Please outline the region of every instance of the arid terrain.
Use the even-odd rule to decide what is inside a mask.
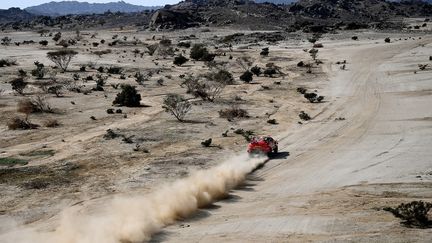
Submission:
[[[53,41],[58,30],[47,33],[4,31],[0,37],[9,37],[11,41],[0,46],[0,59],[10,63],[0,68],[0,237],[7,242],[27,242],[32,239],[49,242],[39,235],[53,233],[65,220],[63,211],[72,209],[84,216],[111,214],[117,207],[110,208],[113,198],[131,198],[157,194],[161,209],[167,200],[169,207],[183,204],[181,190],[163,189],[176,196],[159,196],[158,191],[183,178],[208,179],[207,188],[222,171],[210,169],[226,161],[233,162],[228,173],[236,178],[221,182],[229,192],[209,193],[211,200],[203,204],[198,200],[199,209],[177,214],[158,224],[150,224],[145,213],[127,211],[143,235],[120,231],[121,237],[103,240],[89,238],[84,231],[53,242],[250,242],[304,242],[308,241],[355,242],[431,242],[432,229],[407,228],[385,208],[416,200],[432,202],[432,108],[432,92],[431,73],[432,39],[429,25],[421,28],[402,31],[349,30],[319,35],[299,32],[241,31],[225,28],[193,28],[166,32],[140,31],[136,28],[120,28],[100,30],[62,31],[60,39]],[[279,153],[258,163],[245,155],[248,141],[254,135],[273,135],[279,142]],[[141,97],[140,106],[130,106],[113,103],[126,84],[134,86]],[[181,103],[190,105],[190,110],[182,120],[165,111],[170,94],[181,94]],[[64,49],[76,51],[66,71],[62,71],[48,57],[46,53]],[[214,60],[193,59],[190,54],[195,44],[203,44]],[[259,75],[253,74],[251,81],[243,75],[254,67],[260,67]],[[21,78],[26,87],[19,91],[10,84]],[[126,201],[121,208],[138,208],[139,201]],[[412,26],[422,25],[425,19],[404,19]],[[25,103],[38,102],[46,109],[25,108]],[[172,63],[179,55],[189,59],[180,65]],[[307,99],[303,93],[323,96],[323,100]],[[34,129],[17,126],[17,118]],[[206,170],[208,174],[196,176],[196,170]],[[97,231],[107,226],[101,223]],[[244,169],[243,164],[254,165]]]

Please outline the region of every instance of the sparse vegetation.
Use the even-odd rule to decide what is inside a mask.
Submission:
[[[135,81],[140,85],[144,85],[144,82],[148,80],[148,77],[143,74],[144,73],[138,72],[136,74],[135,72],[134,78],[135,76]]]
[[[5,158],[0,158],[0,166],[11,166],[20,165],[24,165],[28,164],[28,161],[23,159],[15,158],[11,157],[7,157]]]
[[[256,66],[255,66],[251,68],[251,72],[257,76],[260,76],[262,72],[260,67]]]
[[[53,39],[55,42],[59,41],[60,40],[62,36],[61,32],[57,32],[54,36]]]
[[[163,102],[163,106],[162,106],[165,110],[167,112],[173,115],[178,121],[183,122],[184,120],[185,115],[191,110],[191,106],[192,106],[189,101],[185,100],[181,95],[175,94],[168,94],[165,98]]]
[[[1,40],[1,45],[8,46],[9,46],[12,40],[12,39],[6,36],[7,37],[3,37]]]
[[[53,113],[53,110],[48,102],[47,102],[45,97],[41,96],[37,96],[33,98],[27,98],[19,101],[17,107],[17,111],[26,114],[43,112],[46,113]]]
[[[10,130],[22,130],[35,129],[39,127],[38,125],[31,123],[28,119],[24,119],[19,117],[13,117],[15,118],[11,118],[8,122],[7,125]]]
[[[121,74],[123,70],[121,67],[112,66],[107,69],[107,73],[112,74]]]
[[[32,76],[36,77],[38,79],[43,79],[47,71],[45,68],[44,64],[41,63],[37,61],[33,63],[36,67],[31,72]]]
[[[311,118],[308,114],[303,111],[301,111],[299,115],[299,118],[302,120],[307,121],[311,120]]]
[[[231,73],[225,70],[220,70],[216,72],[211,72],[206,74],[205,76],[208,80],[223,84],[227,85],[231,85],[234,84],[234,78]]]
[[[400,218],[402,220],[402,224],[408,227],[424,228],[428,228],[432,227],[432,221],[428,217],[428,213],[432,207],[432,203],[420,201],[413,201],[409,203],[403,203],[398,206],[394,208],[390,207],[385,207],[383,210],[390,212],[396,217]]]
[[[200,61],[213,61],[213,60],[215,56],[214,54],[210,54],[204,44],[195,44],[192,48],[191,50],[190,57],[195,60]]]
[[[0,59],[0,67],[11,66],[17,65],[17,61],[12,59]]]
[[[49,119],[44,122],[44,126],[47,127],[52,128],[60,126],[60,124],[58,120],[56,119]]]
[[[276,119],[270,119],[266,121],[268,122],[266,123],[274,125],[278,124]]]
[[[229,120],[233,120],[235,118],[248,118],[249,116],[248,112],[245,110],[234,106],[234,107],[229,108],[220,110],[219,112],[219,116],[222,118],[225,118]]]
[[[319,96],[315,93],[304,93],[304,97],[312,103],[318,103],[322,102],[322,101],[324,98],[324,96]]]
[[[48,52],[47,55],[48,59],[49,59],[57,65],[62,71],[66,72],[70,62],[74,56],[78,54],[76,51],[67,49],[65,49],[63,50]]]
[[[250,83],[253,79],[253,73],[249,71],[245,71],[240,77],[241,80],[247,83]]]
[[[264,57],[269,55],[269,49],[267,46],[265,49],[264,47],[260,53],[261,56],[265,56]]]
[[[314,48],[313,47],[310,51],[309,49],[309,53],[313,60],[316,61],[318,54],[318,50]]]
[[[121,86],[122,92],[118,93],[114,101],[113,100],[113,105],[125,106],[130,107],[138,107],[140,106],[141,96],[137,91],[135,87],[127,84]]]
[[[212,143],[212,138],[209,138],[209,139],[202,141],[201,144],[203,147],[210,147],[210,146]]]
[[[24,78],[20,77],[13,79],[10,83],[12,87],[12,90],[21,95],[23,95],[24,90],[26,87],[28,83],[26,82],[25,82]]]
[[[176,56],[174,59],[173,63],[178,66],[180,66],[187,62],[190,59],[188,59],[182,55],[178,55],[180,56]]]

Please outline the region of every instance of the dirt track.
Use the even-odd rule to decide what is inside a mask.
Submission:
[[[231,198],[198,213],[194,218],[169,227],[165,231],[154,237],[154,241],[185,242],[248,242],[313,241],[400,242],[412,241],[431,242],[432,230],[404,229],[392,215],[378,209],[414,199],[430,200],[432,196],[431,187],[432,108],[432,85],[429,71],[413,73],[417,68],[418,60],[427,60],[432,53],[432,46],[428,39],[385,44],[367,44],[355,46],[328,43],[321,55],[333,59],[348,59],[348,71],[341,71],[337,65],[327,65],[326,70],[333,75],[325,92],[327,96],[332,97],[327,106],[311,123],[289,128],[286,133],[278,136],[281,142],[281,151],[289,151],[291,156],[270,161],[259,171],[252,175],[249,185],[233,193]],[[339,116],[346,119],[336,121]]]
[[[89,96],[71,94],[62,98],[49,97],[57,107],[69,112],[56,115],[65,125],[57,129],[44,129],[18,133],[4,129],[4,154],[11,156],[46,146],[56,152],[50,157],[31,160],[28,166],[39,166],[42,171],[46,168],[61,169],[57,175],[46,174],[50,181],[48,188],[22,190],[22,181],[34,179],[17,175],[16,181],[3,184],[0,233],[11,231],[15,226],[4,226],[7,216],[41,231],[52,231],[58,225],[62,210],[73,206],[91,215],[117,195],[147,195],[148,191],[157,191],[164,183],[188,176],[191,170],[211,167],[234,150],[244,150],[245,142],[241,136],[220,137],[222,132],[236,128],[255,129],[258,133],[275,135],[280,142],[280,154],[250,176],[246,185],[232,193],[229,198],[200,211],[191,218],[172,225],[153,237],[153,242],[221,242],[350,241],[379,242],[412,241],[431,242],[432,231],[403,228],[391,214],[380,209],[413,200],[432,200],[431,132],[432,126],[430,68],[419,72],[418,64],[427,62],[432,53],[431,38],[395,38],[389,45],[383,42],[383,34],[369,33],[360,36],[360,41],[353,41],[344,34],[325,39],[318,58],[324,62],[309,75],[295,64],[310,56],[302,50],[311,46],[295,38],[272,47],[270,57],[258,58],[260,47],[245,51],[239,47],[234,56],[250,54],[255,63],[277,62],[290,75],[277,78],[257,77],[256,84],[242,84],[228,87],[220,102],[208,104],[197,101],[190,118],[199,122],[183,125],[169,119],[161,110],[161,95],[168,89],[183,92],[177,80],[167,81],[167,86],[148,85],[141,87],[146,108],[126,109],[129,119],[108,116],[105,112],[116,92],[108,86],[104,96],[96,94]],[[108,127],[143,139],[152,153],[132,152],[131,146],[116,140],[105,141],[102,137]],[[236,101],[248,108],[252,117],[232,122],[217,117],[217,111]],[[310,104],[295,89],[304,86],[326,97],[324,103]],[[34,63],[23,56],[27,50],[11,46],[4,55],[11,56],[17,49],[19,64],[29,69]],[[15,96],[10,95],[5,97],[4,116],[15,112]],[[202,148],[198,143],[206,137],[213,137],[216,144],[223,144],[224,148]],[[193,66],[196,72],[203,72],[201,65],[192,65],[166,71],[176,76]],[[305,110],[313,117],[312,121],[297,124],[300,110]],[[144,61],[136,62],[136,68],[146,67],[152,61],[146,56]],[[64,179],[63,166],[65,171],[75,164],[81,165]],[[345,59],[348,63],[345,71],[334,63]],[[270,116],[278,121],[277,125],[269,126],[266,121]],[[91,56],[83,53],[74,68]],[[238,77],[242,68],[231,65],[231,69]],[[171,60],[160,59],[162,66],[171,66]],[[173,205],[178,201],[165,198],[164,202]],[[89,121],[90,114],[97,114],[97,121]],[[137,218],[137,222],[146,223],[145,215]],[[70,101],[76,101],[79,105],[72,109]],[[239,101],[234,100],[239,94],[244,98]],[[122,82],[111,76],[111,82]],[[87,236],[96,236],[91,229]],[[267,91],[258,83],[270,87]],[[108,206],[107,215],[113,211]],[[42,115],[34,119],[45,119]],[[115,228],[111,223],[107,229]],[[6,75],[13,73],[10,68]]]

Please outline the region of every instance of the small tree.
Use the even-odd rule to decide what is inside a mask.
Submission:
[[[78,54],[76,51],[67,49],[64,49],[64,50],[49,52],[47,53],[47,57],[52,61],[60,68],[65,72],[67,69],[71,60],[74,56]]]
[[[137,91],[135,87],[127,84],[121,86],[122,90],[120,93],[118,93],[114,101],[113,102],[114,105],[124,106],[131,107],[138,107],[140,106],[141,96]]]
[[[163,107],[164,108],[166,112],[171,113],[178,121],[183,122],[184,120],[185,115],[191,110],[191,106],[190,102],[184,99],[181,95],[175,94],[168,94],[166,98],[164,99],[162,108]]]
[[[250,83],[253,79],[253,73],[249,71],[247,71],[243,73],[240,77],[241,80],[247,83]]]

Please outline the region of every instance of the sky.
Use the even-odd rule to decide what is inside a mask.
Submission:
[[[11,7],[15,7],[24,8],[31,6],[33,6],[53,1],[53,0],[0,0],[0,9],[7,9]],[[172,4],[180,2],[180,0],[124,0],[124,2],[125,2],[137,5],[150,6],[162,6],[166,4]],[[84,2],[100,3],[113,2],[117,2],[121,0],[77,0],[75,1]],[[60,0],[55,0],[57,2]]]

